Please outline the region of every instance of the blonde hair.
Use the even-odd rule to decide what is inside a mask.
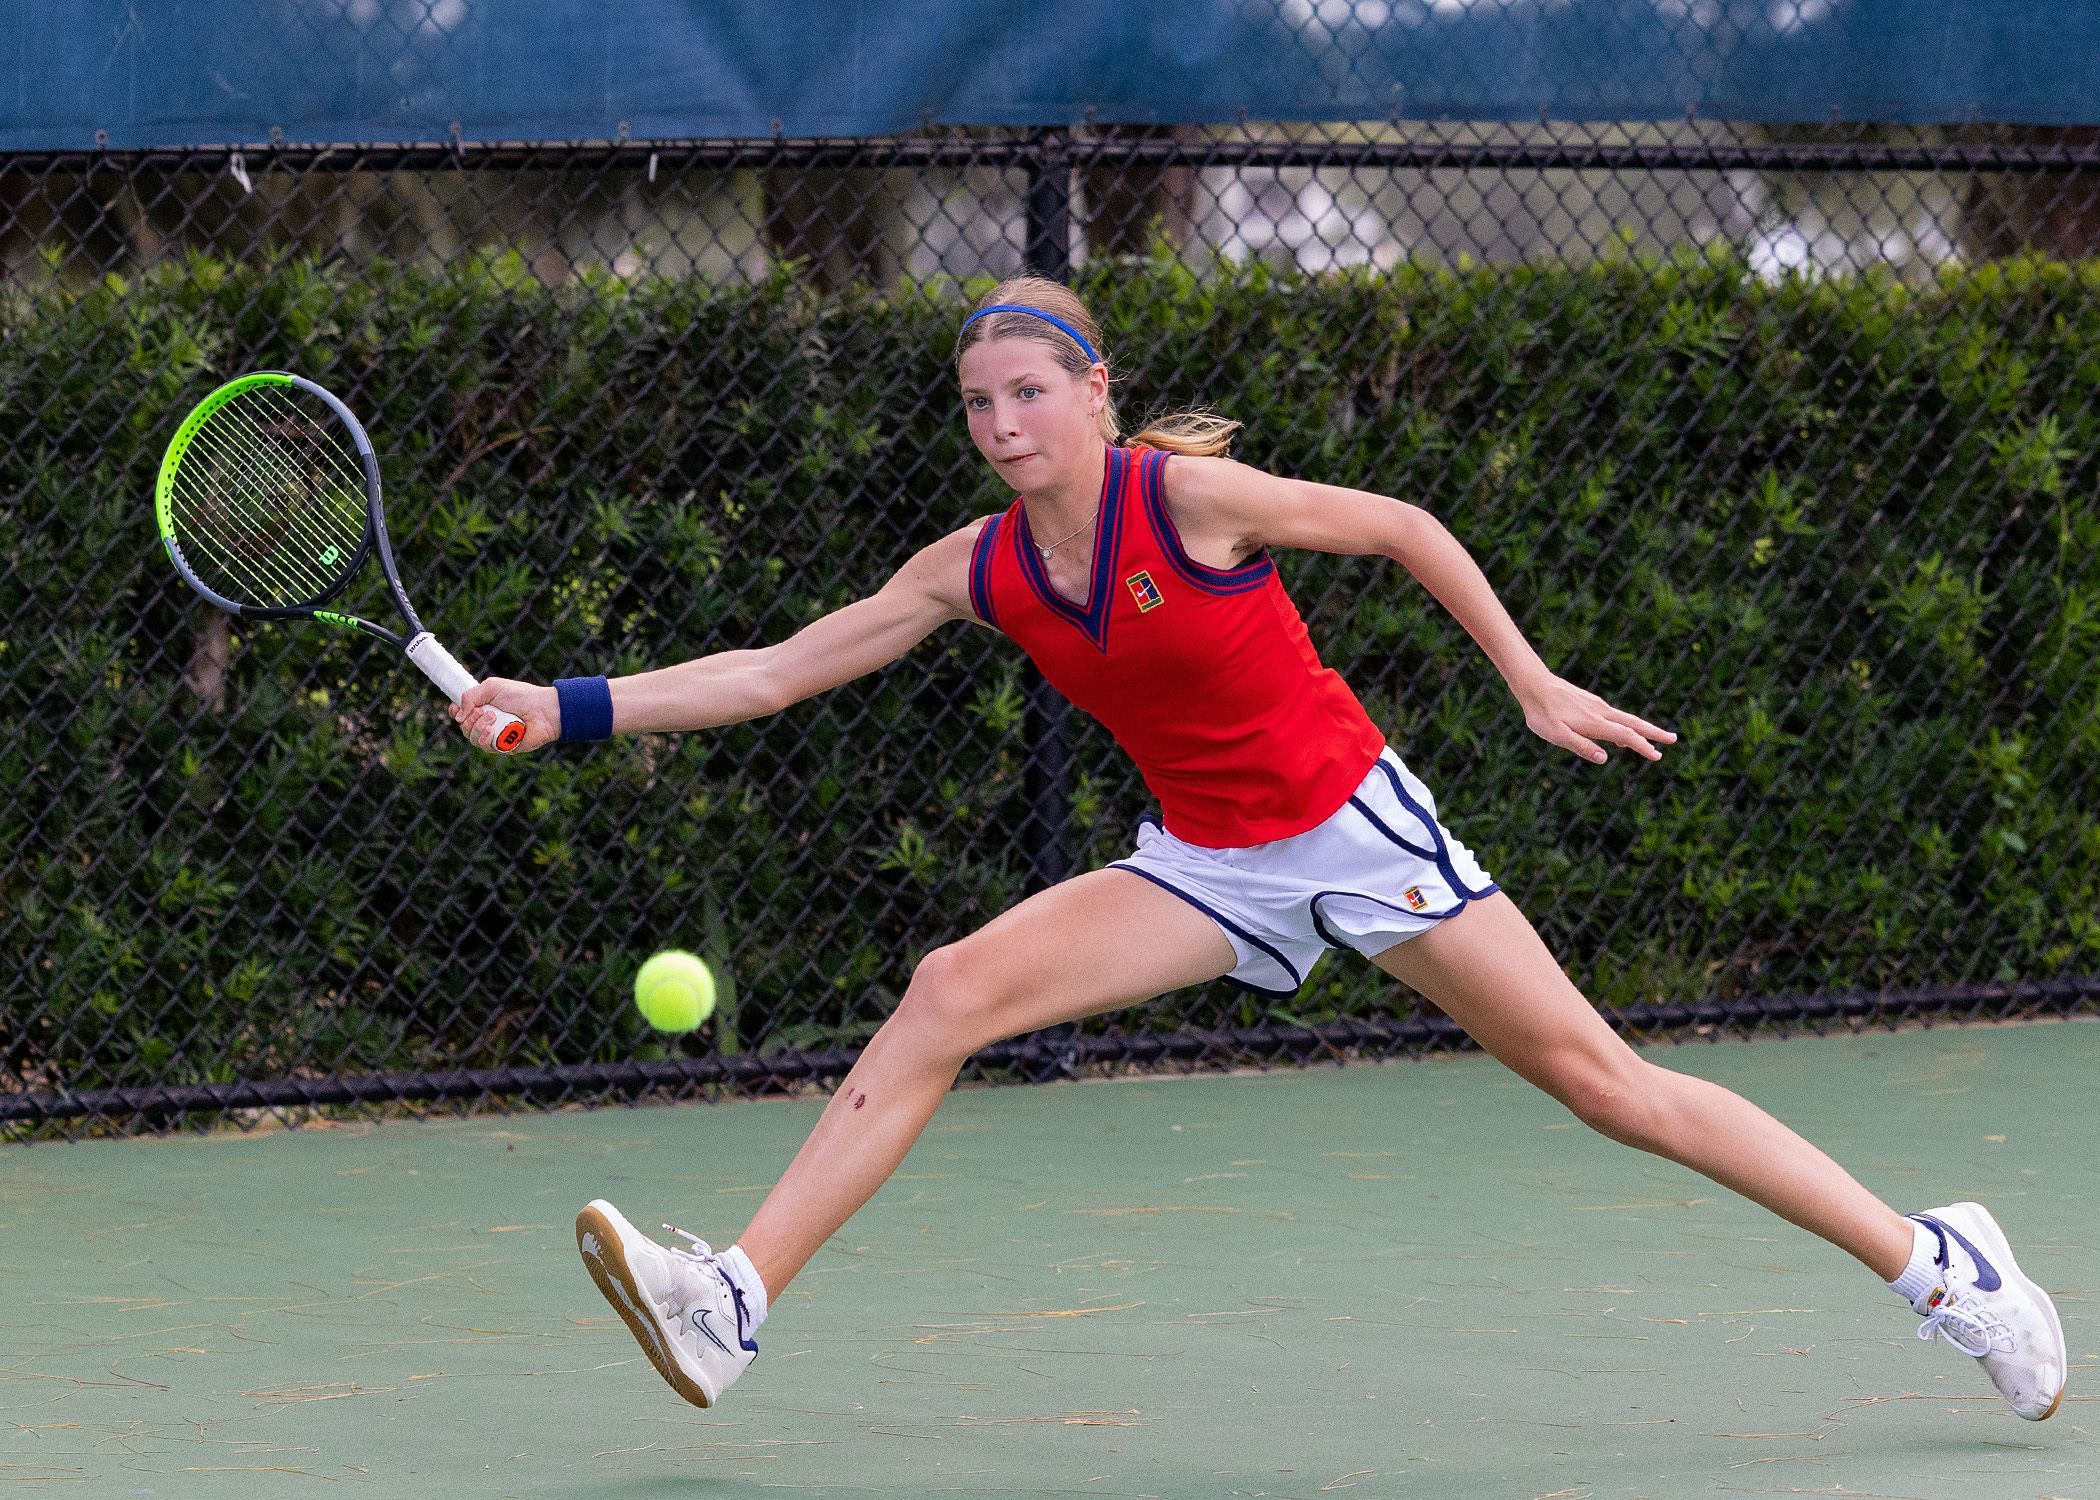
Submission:
[[[979,299],[971,311],[999,304],[1016,304],[1040,309],[1070,324],[1100,355],[1113,383],[1116,376],[1098,324],[1079,296],[1060,283],[1031,275],[1004,280]],[[1242,424],[1212,411],[1200,408],[1149,419],[1127,442],[1185,456],[1221,456],[1227,451]],[[1092,366],[1085,349],[1053,324],[1025,313],[1003,311],[973,322],[962,330],[954,352],[957,365],[966,350],[987,339],[1027,338],[1049,346],[1059,366],[1075,378],[1083,378]],[[1113,444],[1123,440],[1112,391],[1096,419],[1104,440]]]

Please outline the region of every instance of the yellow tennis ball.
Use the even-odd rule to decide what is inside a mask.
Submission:
[[[663,1032],[687,1032],[699,1027],[713,1011],[717,997],[714,976],[702,960],[688,951],[668,950],[652,956],[640,967],[635,980],[636,1005],[648,1024]]]

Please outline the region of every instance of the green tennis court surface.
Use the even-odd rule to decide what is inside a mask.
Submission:
[[[1657,1049],[1654,1058],[1737,1087],[1816,1140],[1904,1209],[1975,1196],[1999,1213],[2028,1272],[2057,1292],[2073,1352],[2070,1394],[2055,1420],[2031,1426],[2006,1413],[1971,1360],[1911,1338],[1917,1320],[1843,1255],[1672,1166],[1607,1143],[1483,1058],[1278,1074],[961,1092],[949,1100],[901,1174],[775,1305],[758,1362],[714,1414],[685,1408],[656,1377],[576,1261],[572,1213],[602,1193],[647,1227],[667,1217],[721,1242],[733,1237],[816,1116],[808,1100],[15,1149],[0,1155],[0,1490],[103,1496],[720,1496],[763,1493],[1165,1496],[2100,1496],[2094,1077],[2100,1075],[2100,1023],[2070,1023]]]

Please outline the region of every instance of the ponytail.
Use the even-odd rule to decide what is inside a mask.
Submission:
[[[1225,455],[1243,424],[1206,409],[1200,408],[1151,419],[1128,442],[1183,456],[1217,457]]]

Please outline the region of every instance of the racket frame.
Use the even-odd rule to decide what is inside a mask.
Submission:
[[[160,538],[175,570],[202,598],[237,617],[256,620],[309,619],[367,635],[399,648],[453,701],[476,680],[428,631],[406,596],[386,529],[377,456],[363,425],[339,398],[315,382],[287,371],[258,371],[237,377],[212,391],[188,413],[166,450],[156,479],[155,512]],[[350,434],[361,466],[366,491],[365,528],[356,552],[334,582],[312,598],[290,606],[256,606],[229,599],[203,583],[184,557],[172,521],[173,480],[191,440],[209,418],[234,397],[261,386],[292,386],[319,399]],[[376,553],[390,598],[410,630],[407,637],[361,617],[323,607],[346,591],[369,556]],[[522,736],[522,725],[512,716],[501,713],[496,742],[499,750],[511,750]]]

